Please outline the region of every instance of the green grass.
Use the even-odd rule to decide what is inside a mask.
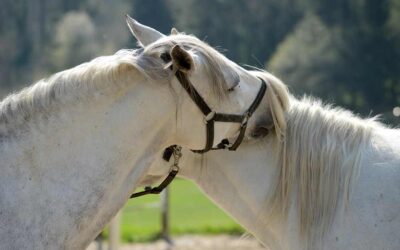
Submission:
[[[170,193],[170,223],[172,235],[189,234],[193,233],[200,234],[217,234],[221,233],[238,234],[242,233],[243,229],[221,210],[217,207],[192,183],[185,180],[177,179],[171,184]],[[130,200],[123,209],[121,231],[123,241],[127,242],[148,241],[158,239],[161,226],[160,197],[155,195],[146,196]]]

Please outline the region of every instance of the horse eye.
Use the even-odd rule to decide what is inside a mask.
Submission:
[[[262,138],[268,135],[269,131],[267,128],[263,127],[257,127],[251,132],[250,136],[257,139],[258,138]]]
[[[167,52],[165,52],[161,54],[160,57],[165,63],[167,63],[171,61],[172,60],[171,55]]]
[[[230,92],[231,92],[235,90],[235,88],[239,86],[240,80],[239,80],[235,82],[231,87],[227,89],[229,93]]]

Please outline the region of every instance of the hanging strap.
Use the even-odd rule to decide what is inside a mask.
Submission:
[[[166,178],[159,186],[151,188],[152,187],[146,187],[144,191],[138,192],[131,195],[130,198],[134,198],[149,194],[158,194],[162,192],[174,179],[179,171],[179,168],[175,168],[177,169],[171,169],[171,170]]]
[[[163,157],[164,160],[168,162],[173,154],[174,158],[174,162],[172,166],[168,175],[161,184],[156,187],[145,187],[145,190],[140,192],[134,193],[130,196],[130,199],[142,196],[149,194],[158,194],[162,192],[174,179],[178,173],[179,171],[179,161],[182,155],[181,151],[181,147],[176,145],[172,145],[164,150]]]

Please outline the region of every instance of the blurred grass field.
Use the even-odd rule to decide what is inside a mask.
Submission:
[[[244,232],[242,228],[220,209],[209,200],[192,182],[186,180],[178,179],[170,185],[170,226],[172,235],[193,234],[218,234],[222,233],[229,234],[240,234]],[[159,237],[161,226],[160,196],[153,195],[150,195],[130,200],[123,209],[122,214],[122,223],[121,228],[122,240],[125,242],[134,242],[155,240]]]

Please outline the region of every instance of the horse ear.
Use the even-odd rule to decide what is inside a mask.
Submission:
[[[190,53],[183,49],[178,45],[175,45],[171,50],[171,54],[172,62],[174,69],[180,70],[186,73],[193,71],[194,67],[194,61]]]
[[[164,35],[158,31],[152,28],[139,23],[128,15],[126,15],[126,22],[132,34],[137,40],[140,45],[144,47],[154,42],[163,37],[165,37],[165,35]]]
[[[171,35],[177,35],[180,33],[178,31],[174,26],[171,30]]]
[[[259,117],[258,118],[253,126],[249,127],[250,135],[251,137],[256,139],[263,138],[269,134],[274,128],[274,122],[271,114],[267,114]]]

